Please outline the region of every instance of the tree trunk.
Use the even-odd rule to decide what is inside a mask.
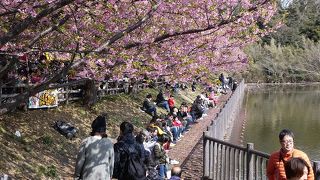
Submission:
[[[97,101],[97,90],[98,90],[95,84],[94,80],[88,79],[85,84],[83,90],[83,104],[87,107],[91,108]]]

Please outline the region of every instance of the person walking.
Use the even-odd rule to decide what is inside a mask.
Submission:
[[[221,82],[222,89],[225,90],[226,90],[226,81],[225,77],[223,73],[221,73],[219,77],[219,81]]]
[[[98,116],[91,124],[92,129],[91,136],[83,140],[77,157],[74,176],[75,179],[90,180],[110,180],[112,176],[113,171],[114,159],[114,153],[112,141],[107,138],[106,131],[106,116]]]
[[[279,133],[279,137],[281,148],[280,150],[273,153],[271,155],[268,162],[267,169],[267,176],[269,180],[287,180],[284,167],[284,164],[288,161],[293,157],[299,157],[303,159],[303,160],[307,162],[309,171],[308,174],[307,178],[308,180],[312,180],[314,179],[314,175],[310,161],[307,155],[303,152],[297,149],[294,149],[294,136],[293,132],[288,129],[284,129]]]
[[[131,123],[125,121],[125,122],[121,123],[120,128],[120,136],[118,137],[118,141],[114,146],[115,157],[114,164],[113,178],[120,180],[146,180],[146,171],[143,160],[144,152],[141,146],[137,143],[133,134],[134,127]]]

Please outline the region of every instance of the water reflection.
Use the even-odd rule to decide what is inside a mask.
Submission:
[[[307,153],[310,158],[314,160],[320,160],[320,105],[319,107],[320,99],[320,86],[294,86],[284,86],[270,87],[260,91],[247,91],[249,92],[245,102],[246,106],[246,115],[247,121],[245,133],[245,142],[250,142],[254,143],[255,149],[269,153],[278,150],[280,146],[278,138],[278,134],[282,129],[287,128],[291,129],[295,135],[295,144],[296,148],[300,149]]]

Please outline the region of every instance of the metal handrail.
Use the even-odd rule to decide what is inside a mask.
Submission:
[[[253,144],[248,142],[247,147],[237,145],[218,139],[209,136],[205,131],[203,135],[204,149],[204,157],[207,159],[204,159],[204,170],[203,179],[240,179],[238,180],[246,179],[250,180],[255,179],[267,179],[265,170],[270,155],[253,149]]]
[[[225,141],[227,137],[226,133],[230,133],[226,130],[231,127],[240,110],[244,94],[244,90],[245,86],[243,80],[239,85],[237,89],[232,95],[224,106],[220,111],[216,119],[212,121],[211,125],[207,128],[208,130],[203,133],[203,180],[210,179],[220,180],[229,179],[238,179],[240,180],[245,179],[249,180],[258,179],[267,179],[266,168],[270,155],[264,152],[254,150],[254,143],[248,143],[246,147],[233,144]],[[320,161],[312,161],[313,169],[315,175],[315,179],[320,180]]]

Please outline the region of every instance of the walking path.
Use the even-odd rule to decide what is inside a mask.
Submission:
[[[169,152],[169,157],[173,159],[177,160],[181,163],[178,165],[182,166],[183,172],[183,178],[188,179],[201,179],[202,173],[202,138],[203,132],[207,130],[207,126],[211,125],[211,121],[215,119],[218,113],[232,93],[230,91],[228,94],[220,96],[219,99],[218,107],[209,109],[208,116],[204,117],[202,120],[198,120],[199,123],[194,124],[191,128],[189,132],[185,134],[181,141],[178,142]]]

